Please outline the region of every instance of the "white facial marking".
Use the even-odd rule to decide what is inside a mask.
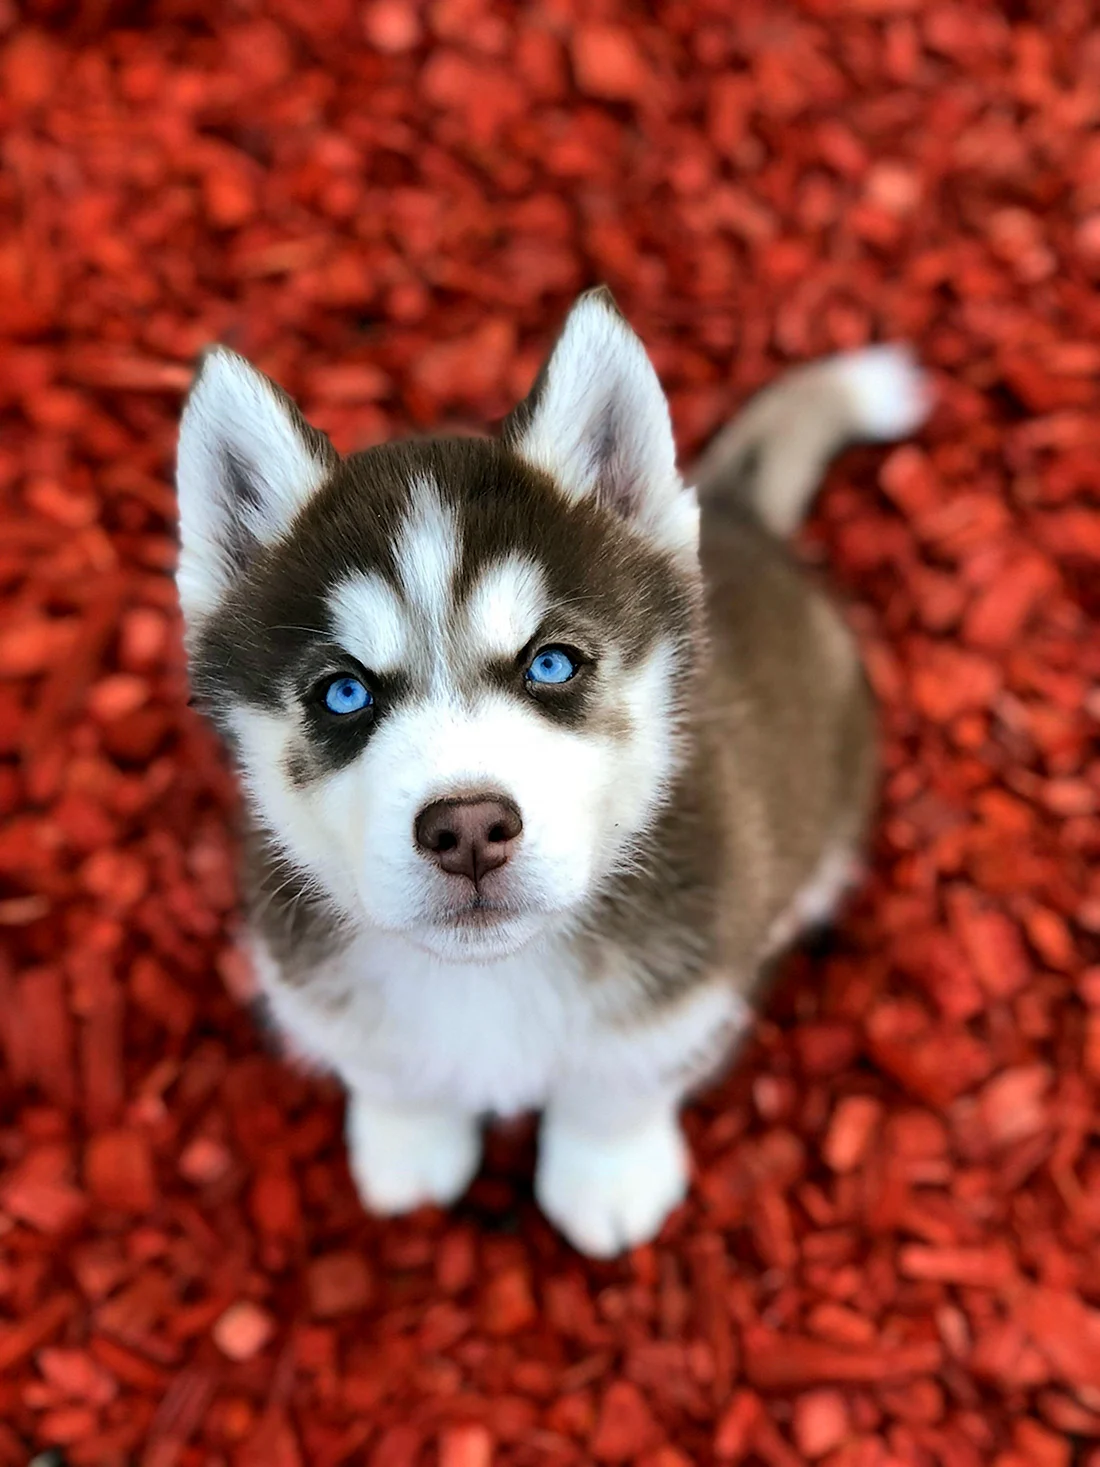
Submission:
[[[545,612],[545,579],[540,568],[527,558],[517,554],[495,563],[485,570],[469,599],[467,611],[467,635],[474,651],[484,657],[512,657],[525,646],[534,634]]]
[[[341,646],[371,671],[385,673],[398,671],[408,653],[408,633],[407,616],[399,598],[391,586],[378,574],[358,573],[341,582],[328,598],[336,636]]]
[[[415,481],[411,489],[411,504],[398,536],[395,555],[398,575],[406,600],[417,615],[433,672],[433,684],[438,685],[446,671],[447,627],[452,608],[453,584],[460,549],[458,529],[454,511],[442,501],[437,484],[425,476]]]
[[[329,893],[348,913],[356,911],[358,891],[357,873],[349,863],[347,833],[338,829],[334,832],[321,817],[311,791],[297,790],[288,776],[285,762],[300,728],[300,718],[242,705],[232,711],[230,722],[237,745],[242,780],[254,808],[261,813],[265,826],[278,837],[279,844],[299,869],[315,880],[318,891]]]

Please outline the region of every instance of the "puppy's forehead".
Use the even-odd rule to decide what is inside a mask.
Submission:
[[[434,475],[422,471],[410,483],[409,503],[396,533],[395,548],[396,578],[406,605],[418,614],[421,620],[442,636],[453,602],[455,575],[461,551],[459,520],[455,505],[444,501],[440,486]]]
[[[484,565],[465,602],[464,630],[472,650],[486,659],[508,658],[524,648],[534,635],[549,609],[549,602],[545,571],[536,561],[519,552],[513,552]]]
[[[468,552],[460,506],[447,499],[433,476],[423,471],[413,480],[407,505],[395,532],[392,580],[375,571],[357,571],[340,579],[327,601],[337,641],[370,669],[380,673],[412,671],[439,685],[462,664],[471,670],[489,660],[515,656],[533,636],[547,609],[546,575],[534,558],[515,550],[501,552],[485,545],[480,556]]]
[[[390,582],[376,572],[352,572],[340,580],[328,594],[327,605],[335,639],[339,645],[376,673],[391,674],[400,670],[408,659],[413,629],[407,608]]]

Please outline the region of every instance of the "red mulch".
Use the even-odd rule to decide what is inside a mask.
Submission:
[[[655,0],[512,0],[272,0],[262,3],[4,1],[0,6],[0,581],[0,1044],[0,1467],[54,1444],[85,1467],[410,1467],[601,1462],[1056,1467],[1100,1462],[1100,763],[1093,737],[1100,718],[1100,24],[1090,0]],[[805,546],[848,592],[884,712],[886,779],[874,874],[829,946],[797,957],[754,1047],[727,1086],[690,1114],[698,1186],[659,1244],[616,1266],[587,1266],[558,1243],[531,1204],[529,1134],[500,1134],[472,1196],[455,1214],[384,1226],[361,1215],[344,1165],[338,1095],[269,1059],[238,1000],[245,978],[232,951],[231,785],[211,740],[187,710],[173,587],[172,444],[193,353],[215,336],[256,357],[346,449],[413,426],[499,415],[524,388],[572,292],[609,281],[654,350],[687,450],[784,363],[877,338],[910,337],[943,382],[940,410],[918,445],[853,454],[835,471]]]

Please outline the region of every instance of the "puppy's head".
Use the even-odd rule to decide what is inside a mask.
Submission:
[[[678,475],[666,402],[644,350],[604,291],[580,298],[531,394],[506,423],[500,440],[426,440],[385,446],[341,459],[280,390],[237,355],[219,348],[206,355],[182,418],[178,472],[183,545],[178,576],[196,693],[234,749],[254,818],[270,842],[348,920],[399,932],[443,958],[482,960],[512,952],[548,929],[577,922],[609,879],[632,861],[674,778],[699,594],[697,505]]]

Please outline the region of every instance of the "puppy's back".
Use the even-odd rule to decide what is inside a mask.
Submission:
[[[844,355],[790,373],[754,399],[706,453],[694,473],[702,504],[702,552],[710,643],[707,670],[700,682],[696,716],[700,738],[707,744],[725,844],[725,944],[732,966],[745,971],[812,919],[825,917],[842,890],[866,822],[874,786],[874,723],[871,702],[854,641],[833,601],[793,559],[784,540],[799,526],[831,457],[849,441],[893,439],[919,425],[926,408],[923,380],[903,349],[876,348]]]

